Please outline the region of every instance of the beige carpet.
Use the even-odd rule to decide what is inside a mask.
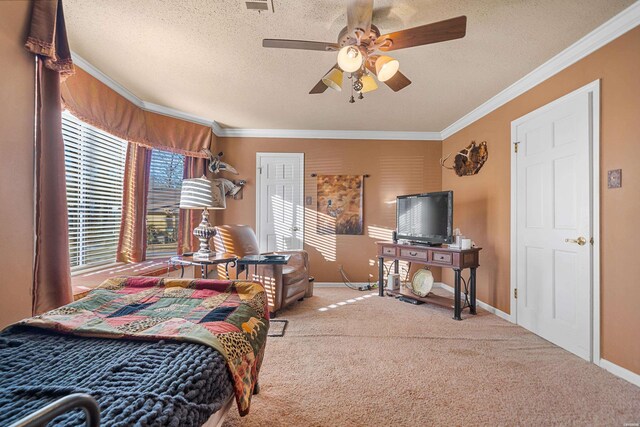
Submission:
[[[233,408],[223,426],[404,426],[461,425],[621,425],[640,422],[640,389],[524,330],[482,310],[474,317],[464,313],[462,322],[451,320],[451,310],[431,305],[414,306],[388,297],[368,296],[372,292],[360,292],[342,288],[318,288],[313,297],[282,311],[278,317],[290,319],[285,336],[280,338],[269,338],[260,378],[261,393],[254,397],[250,414],[242,419]]]

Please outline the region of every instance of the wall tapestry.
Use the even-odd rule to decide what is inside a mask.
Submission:
[[[317,234],[358,235],[363,234],[363,183],[364,177],[360,175],[317,175]]]

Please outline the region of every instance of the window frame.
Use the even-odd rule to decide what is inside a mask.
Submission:
[[[68,224],[69,251],[72,274],[117,263],[116,258],[122,218],[122,206],[124,174],[128,142],[87,123],[65,110],[62,114],[62,132],[64,145],[65,177]]]
[[[178,255],[178,239],[180,224],[180,210],[179,206],[181,186],[184,172],[185,155],[165,150],[151,149],[151,156],[148,192],[147,191],[146,225],[147,241],[145,259],[163,258]],[[171,246],[163,250],[159,247],[167,243],[150,243],[149,238],[150,228],[158,225],[163,219],[153,219],[149,216],[159,216],[163,214],[160,210],[151,211],[153,204],[161,204],[171,202],[169,209],[174,210],[173,214],[167,214],[166,224],[174,226],[175,240]],[[167,166],[166,176],[157,176],[158,172],[163,173],[158,166]],[[172,234],[163,231],[160,226],[160,235],[164,238]],[[167,186],[155,185],[162,179],[166,179]],[[159,245],[157,249],[152,245]],[[154,194],[155,189],[159,194]],[[170,161],[172,165],[167,165]]]

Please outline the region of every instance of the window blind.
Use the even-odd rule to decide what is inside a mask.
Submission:
[[[152,150],[147,205],[147,258],[170,255],[176,255],[178,246],[179,206],[185,156],[161,150]]]
[[[127,141],[118,138],[87,124],[65,111],[62,116],[62,131],[65,148],[65,160],[71,268],[76,269],[114,262],[118,243],[121,218],[124,170],[127,147]]]

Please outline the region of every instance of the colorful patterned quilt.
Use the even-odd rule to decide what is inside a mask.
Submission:
[[[241,415],[247,415],[263,357],[269,324],[266,292],[260,283],[247,281],[232,281],[177,279],[150,277],[120,277],[109,279],[80,300],[38,316],[22,320],[20,324],[84,336],[108,338],[122,338],[156,340],[167,339],[204,344],[218,350],[225,358],[234,383],[236,401]]]

